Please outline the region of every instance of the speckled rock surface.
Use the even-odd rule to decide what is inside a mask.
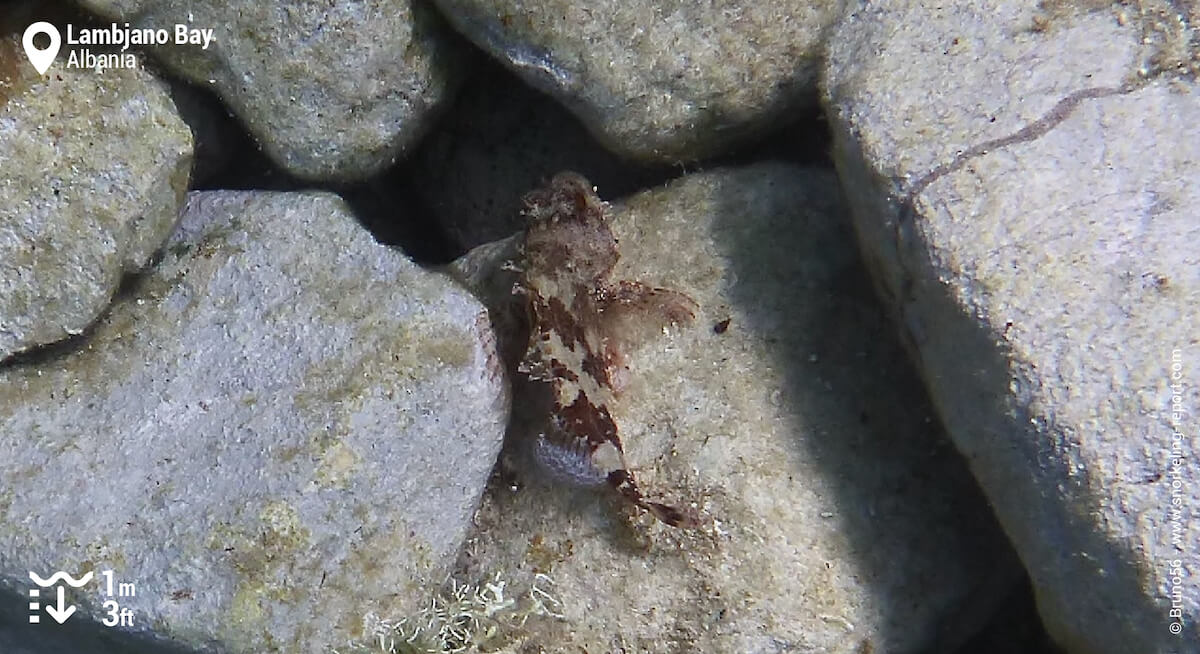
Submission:
[[[521,452],[536,419],[514,394],[514,422],[502,472],[494,478],[458,572],[467,580],[501,575],[513,596],[528,591],[542,605],[520,609],[529,615],[524,627],[500,637],[528,643],[528,651],[831,652],[913,652],[937,639],[938,623],[968,596],[971,586],[1000,554],[1001,538],[961,461],[928,420],[921,392],[870,295],[830,172],[774,163],[693,175],[615,205],[612,226],[623,254],[615,279],[634,279],[685,291],[701,305],[696,324],[645,343],[631,355],[631,379],[614,412],[632,466],[647,494],[698,509],[707,522],[698,532],[667,527],[646,515],[632,516],[610,493],[549,484]],[[457,264],[469,279],[485,279],[487,268],[474,251]],[[504,243],[486,246],[483,259],[503,257]],[[498,282],[485,295],[512,286]]]
[[[435,0],[444,13],[460,32],[521,75],[528,83],[551,94],[578,115],[607,147],[630,158],[672,163],[709,156],[776,124],[797,108],[816,103],[815,79],[822,34],[834,17],[838,1],[807,2],[795,0],[766,3],[732,0],[702,3],[557,0],[537,3],[502,0]]]
[[[192,156],[192,134],[178,115],[164,85],[142,70],[109,70],[105,74],[55,67],[49,76],[41,78],[23,58],[19,33],[0,36],[0,358],[82,332],[106,308],[124,273],[139,271],[174,227],[187,185]]]
[[[1173,73],[1199,61],[1194,50],[1139,18],[1139,7],[1153,18],[1153,2],[1086,12],[1061,2],[1049,13],[1028,2],[898,3],[860,7],[833,35],[826,95],[840,169],[866,257],[900,324],[951,437],[965,454],[1033,578],[1045,627],[1072,653],[1194,652],[1200,639],[1200,547],[1200,470],[1195,410],[1200,403],[1200,345],[1193,325],[1200,324],[1200,191],[1200,86]]]
[[[105,16],[139,27],[174,29],[175,23],[215,30],[209,47],[170,44],[154,48],[153,54],[180,75],[201,86],[213,88],[246,125],[272,159],[289,173],[303,178],[347,180],[366,177],[390,164],[423,133],[439,106],[454,92],[461,58],[446,40],[447,30],[430,7],[407,0],[367,0],[362,2],[332,3],[319,0],[280,3],[173,0],[84,0],[81,4]]]
[[[423,271],[395,250],[377,245],[334,195],[238,192],[190,193],[184,217],[163,261],[107,314],[85,341],[0,370],[0,479],[0,586],[23,594],[29,571],[113,569],[119,579],[138,583],[137,596],[128,601],[139,629],[190,647],[223,652],[316,652],[361,634],[364,613],[412,610],[441,581],[463,540],[507,423],[507,393],[483,306],[445,276]],[[84,615],[102,616],[98,583],[73,597]]]

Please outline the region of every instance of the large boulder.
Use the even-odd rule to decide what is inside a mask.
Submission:
[[[507,424],[507,387],[485,310],[470,294],[440,274],[425,272],[395,250],[375,243],[336,196],[317,193],[202,192],[190,194],[184,216],[162,262],[120,298],[87,338],[0,370],[0,537],[0,586],[24,594],[30,572],[96,573],[93,582],[69,596],[83,614],[70,620],[103,619],[109,598],[134,611],[131,632],[191,648],[224,652],[317,652],[362,636],[367,613],[414,610],[441,584],[467,532]],[[104,596],[103,570],[113,570],[117,582],[136,583],[136,598]]]
[[[1200,440],[1190,414],[1200,403],[1200,352],[1193,326],[1200,323],[1200,281],[1195,244],[1200,237],[1200,87],[1181,73],[1200,66],[1200,57],[1185,28],[1198,17],[1164,15],[1149,2],[1136,13],[1123,5],[1087,11],[1088,3],[950,2],[911,1],[867,6],[849,14],[832,35],[826,97],[838,164],[862,247],[955,444],[965,454],[1030,573],[1046,627],[1071,653],[1193,652],[1200,639],[1200,585],[1186,581],[1200,570],[1200,522],[1188,518],[1188,507],[1200,506]]]
[[[644,161],[674,163],[711,156],[776,126],[802,108],[815,105],[822,37],[837,13],[840,2],[789,0],[766,3],[741,0],[696,3],[644,0],[599,2],[575,0],[529,3],[506,0],[436,0],[438,7],[465,36],[520,75],[528,83],[553,96],[578,115],[605,146],[625,156]]]
[[[164,84],[142,69],[112,69],[103,73],[55,65],[47,76],[39,76],[21,52],[21,32],[0,35],[0,359],[81,333],[105,310],[125,274],[140,271],[173,230],[187,189],[193,150],[192,132],[179,116]]]
[[[492,643],[527,641],[529,650],[594,651],[776,652],[789,650],[911,652],[933,644],[1008,548],[960,458],[931,422],[921,389],[884,321],[862,270],[831,171],[770,163],[688,176],[613,205],[611,223],[622,256],[614,276],[686,292],[700,305],[695,324],[646,340],[629,354],[629,382],[612,407],[631,467],[646,495],[696,512],[701,529],[673,529],[643,514],[629,516],[610,488],[577,489],[553,483],[527,456],[529,440],[548,420],[517,384],[509,448],[460,562],[460,581],[502,579],[522,628],[499,620]],[[512,285],[500,263],[512,252],[505,241],[473,251],[455,267],[503,316]],[[398,632],[411,636],[411,619]]]
[[[166,29],[173,35],[176,24],[211,32],[210,43],[181,45],[173,42],[150,48],[153,54],[177,74],[198,85],[214,90],[246,125],[268,155],[286,171],[301,178],[344,181],[364,178],[386,167],[415,142],[456,88],[463,58],[437,14],[429,6],[409,0],[373,0],[333,3],[317,0],[290,2],[159,0],[81,0],[86,8],[135,28]]]

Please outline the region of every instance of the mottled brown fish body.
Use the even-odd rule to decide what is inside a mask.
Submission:
[[[534,447],[535,456],[555,479],[581,485],[609,484],[623,497],[671,526],[694,527],[697,521],[681,510],[644,499],[626,465],[617,426],[608,409],[621,389],[626,372],[623,348],[639,335],[693,320],[696,306],[685,294],[628,281],[609,280],[618,258],[617,243],[606,221],[607,207],[584,177],[570,172],[557,174],[548,186],[525,195],[527,225],[522,249],[521,278],[517,290],[528,299],[530,331],[529,345],[518,369],[532,379],[552,385],[555,406]]]

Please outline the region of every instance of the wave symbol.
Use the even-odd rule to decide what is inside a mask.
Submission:
[[[77,580],[65,572],[59,571],[50,576],[49,579],[44,579],[30,570],[29,577],[33,582],[42,587],[48,587],[56,583],[61,580],[74,588],[78,588],[90,582],[93,576],[93,572],[89,571]]]

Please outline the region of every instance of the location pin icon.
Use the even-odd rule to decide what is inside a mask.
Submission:
[[[61,43],[61,37],[56,27],[49,22],[39,21],[30,25],[23,34],[22,43],[28,58],[40,75],[44,75],[52,64],[59,50]],[[50,40],[48,47],[39,50],[34,43],[34,38],[39,34],[46,34]]]

